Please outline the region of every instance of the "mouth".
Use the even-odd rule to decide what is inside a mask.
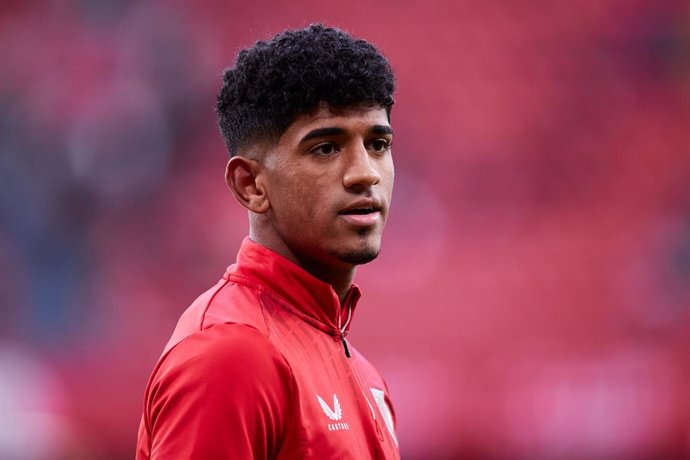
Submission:
[[[348,206],[344,209],[338,212],[338,215],[345,219],[350,224],[357,227],[370,227],[376,225],[381,219],[381,213],[382,207],[379,201],[371,199],[359,201]]]
[[[379,212],[379,209],[372,207],[363,207],[361,208],[356,208],[342,211],[338,214],[343,215],[365,215],[370,214],[375,212]]]

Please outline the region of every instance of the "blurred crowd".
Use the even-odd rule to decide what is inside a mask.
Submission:
[[[7,1],[0,8],[0,459],[132,458],[146,379],[180,313],[230,265],[247,230],[246,215],[224,187],[223,174],[226,156],[212,110],[222,71],[239,48],[284,29],[322,21],[372,41],[390,58],[399,81],[394,112],[396,177],[393,208],[380,258],[358,272],[364,297],[353,323],[352,340],[384,372],[395,399],[403,458],[653,459],[690,457],[690,4],[685,1],[620,0],[561,2],[406,2],[354,0],[339,6],[313,1],[210,2],[107,0]]]

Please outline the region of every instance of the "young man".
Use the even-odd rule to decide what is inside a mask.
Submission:
[[[394,417],[386,385],[376,369],[355,350],[346,338],[361,291],[352,282],[356,266],[377,258],[391,198],[394,172],[391,154],[392,132],[389,122],[395,82],[388,61],[371,45],[335,29],[314,25],[305,29],[285,32],[240,52],[234,67],[225,72],[217,107],[222,132],[231,157],[225,174],[228,186],[239,203],[249,210],[250,229],[236,260],[217,285],[196,300],[182,316],[148,383],[137,451],[138,459],[394,459],[399,458]]]

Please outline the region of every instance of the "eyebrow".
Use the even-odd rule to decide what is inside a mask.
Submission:
[[[372,127],[371,132],[375,134],[387,135],[388,134],[392,135],[394,131],[393,130],[390,126],[386,125],[376,125]]]
[[[306,134],[300,141],[300,144],[316,138],[331,136],[339,135],[344,133],[344,129],[336,127],[328,127],[322,128],[315,129]]]
[[[317,138],[340,135],[346,131],[342,128],[336,127],[326,127],[324,128],[318,128],[311,131],[306,134],[299,142],[301,144],[313,139]],[[386,125],[374,125],[369,131],[375,134],[385,135],[393,135],[393,131],[391,127]]]

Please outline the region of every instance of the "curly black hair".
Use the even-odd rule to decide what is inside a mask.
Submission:
[[[321,103],[336,107],[368,106],[386,108],[389,118],[394,99],[395,80],[390,65],[374,46],[363,40],[357,39],[340,30],[315,23],[303,29],[282,32],[269,41],[260,41],[239,53],[234,66],[224,71],[222,87],[216,105],[220,128],[231,157],[254,143],[264,141],[275,142],[296,118],[313,110]]]

